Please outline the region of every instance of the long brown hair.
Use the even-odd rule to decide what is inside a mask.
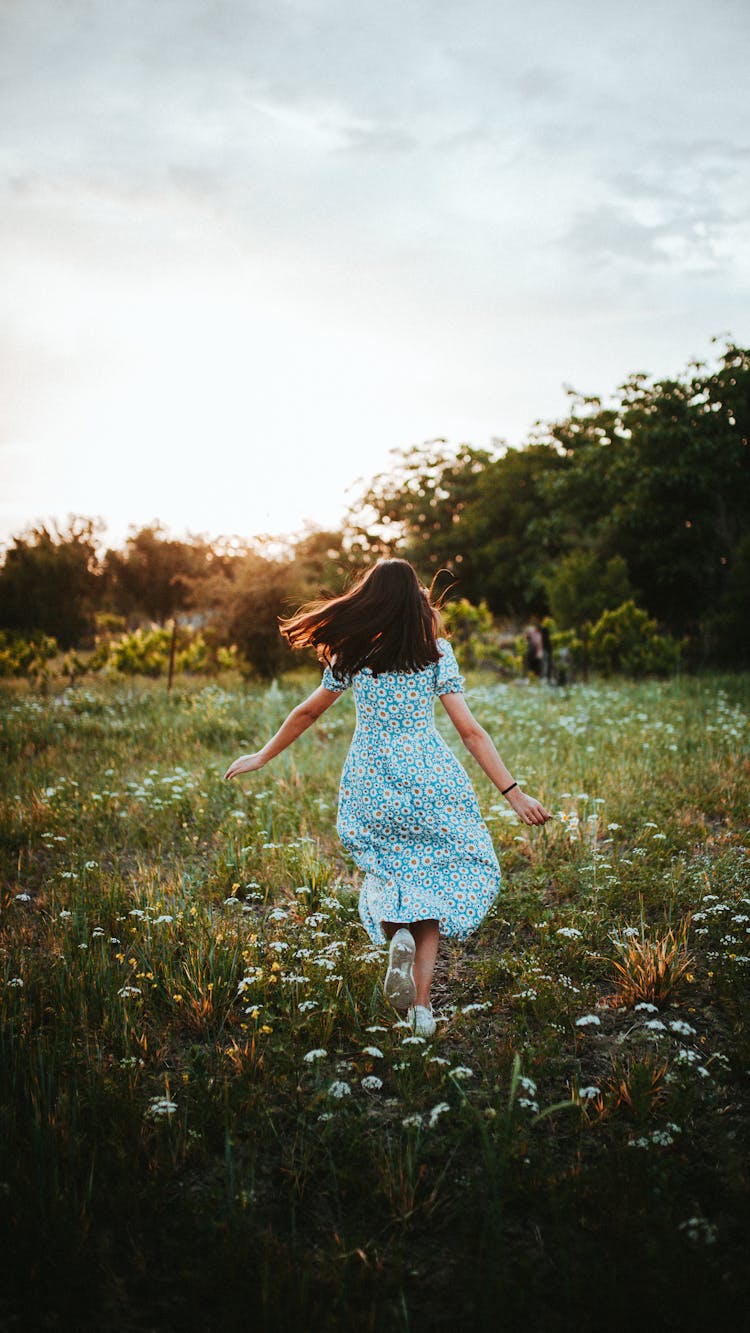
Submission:
[[[382,559],[361,575],[346,593],[306,604],[293,616],[279,621],[280,631],[293,649],[314,648],[320,659],[329,665],[338,680],[366,666],[376,675],[384,672],[419,670],[440,659],[436,639],[442,628],[438,604],[433,603],[430,593],[421,584],[413,567],[406,559]]]

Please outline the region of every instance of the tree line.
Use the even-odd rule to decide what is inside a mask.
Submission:
[[[162,626],[175,616],[197,619],[217,643],[234,645],[258,674],[275,675],[293,661],[277,631],[277,617],[325,591],[340,591],[352,575],[381,555],[400,554],[413,561],[427,583],[435,574],[452,596],[487,608],[496,621],[514,627],[549,616],[558,630],[578,631],[630,601],[684,644],[688,665],[746,665],[750,583],[750,351],[727,341],[712,366],[693,361],[678,378],[657,380],[635,373],[606,401],[569,390],[570,408],[563,420],[537,425],[523,447],[488,450],[436,440],[395,453],[392,468],[371,480],[337,531],[310,531],[282,546],[258,538],[241,543],[203,537],[171,538],[157,521],[130,534],[123,548],[99,552],[100,520],[73,516],[66,526],[38,524],[9,541],[0,570],[0,630],[19,635],[47,634],[63,649],[91,646],[103,635],[148,620]]]

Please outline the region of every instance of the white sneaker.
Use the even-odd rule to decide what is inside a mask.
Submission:
[[[407,1018],[413,1029],[415,1035],[427,1037],[434,1035],[436,1028],[436,1024],[431,1007],[417,1005],[408,1009]]]
[[[395,932],[391,939],[389,950],[389,961],[384,983],[384,991],[386,996],[397,1009],[407,1009],[414,1001],[416,994],[413,969],[416,947],[414,937],[408,929],[402,927]]]

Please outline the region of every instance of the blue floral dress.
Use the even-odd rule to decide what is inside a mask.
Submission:
[[[340,682],[326,666],[321,685],[339,693],[352,686],[356,709],[356,726],[341,777],[337,829],[341,842],[364,874],[359,903],[360,918],[374,944],[386,942],[380,921],[404,922],[435,917],[442,934],[464,940],[476,930],[499,891],[501,880],[499,864],[468,775],[435,727],[434,704],[436,696],[463,692],[464,683],[450,644],[439,638],[440,662],[412,672],[387,672],[374,676],[367,666]]]

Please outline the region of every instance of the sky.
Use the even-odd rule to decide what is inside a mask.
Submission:
[[[750,338],[750,113],[747,76],[750,16],[745,0],[595,0],[217,0],[0,0],[0,543],[34,523],[84,515],[102,519],[107,544],[121,545],[130,529],[159,519],[173,536],[293,534],[308,526],[338,526],[369,480],[392,465],[394,451],[437,438],[487,448],[522,445],[536,422],[558,419],[570,409],[567,387],[607,397],[635,371],[665,377],[714,357],[724,335],[745,346]]]

